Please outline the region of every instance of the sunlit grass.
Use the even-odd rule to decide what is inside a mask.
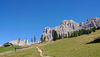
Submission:
[[[18,48],[16,47],[21,47],[19,46],[10,46],[6,47],[0,47],[0,53],[10,51],[15,49],[15,47]]]
[[[0,57],[40,57],[40,54],[35,46],[36,45],[38,45],[42,50],[45,55],[53,57],[55,56],[56,57],[100,57],[100,43],[98,43],[86,44],[94,40],[99,37],[100,37],[100,30],[97,30],[97,31],[88,35],[84,35],[77,37],[72,38],[62,39],[55,41],[47,42],[40,44],[30,45],[34,47],[30,48],[29,48],[21,50],[15,52],[7,53],[9,54],[4,54],[0,55]],[[25,47],[27,47],[26,45]]]
[[[0,57],[40,57],[40,55],[36,47],[31,47],[33,48],[29,48],[21,50],[14,52],[9,53],[0,55]]]
[[[94,40],[95,39],[99,37],[100,37],[100,30],[97,30],[97,31],[88,35],[83,35],[78,37],[63,39],[59,40],[45,43],[43,43],[39,45],[41,49],[42,49],[46,56],[47,55],[52,57],[56,56],[54,57],[100,57],[100,43],[86,44],[87,43]]]

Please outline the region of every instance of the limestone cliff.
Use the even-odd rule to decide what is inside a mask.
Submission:
[[[92,18],[91,18],[84,22],[83,24],[83,21],[80,25],[81,28],[88,29],[95,27],[100,27],[100,18],[94,17]]]
[[[45,36],[46,40],[47,41],[52,41],[53,39],[53,37],[54,31],[58,31],[56,32],[61,35],[62,34],[68,34],[68,32],[71,33],[74,31],[81,29],[89,29],[95,27],[100,27],[100,18],[94,17],[92,18],[91,18],[84,22],[85,23],[81,22],[80,24],[76,22],[75,22],[72,20],[66,20],[62,21],[60,25],[53,28],[47,27],[45,28],[42,35],[43,35],[43,39]]]
[[[55,27],[55,28],[46,27],[44,30],[43,35],[43,39],[45,36],[47,42],[48,41],[52,41],[53,37],[54,31],[58,31],[56,32],[61,35],[62,34],[68,34],[69,31],[70,33],[76,30],[79,30],[79,24],[75,22],[72,20],[65,20],[63,21],[62,21],[60,25]]]

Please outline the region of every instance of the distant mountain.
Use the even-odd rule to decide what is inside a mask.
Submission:
[[[25,44],[26,38],[24,41],[20,41],[18,45],[18,40],[15,40],[9,42],[13,44],[13,45],[24,46]],[[26,45],[28,45],[28,41],[27,39]]]
[[[85,29],[89,29],[95,27],[100,27],[100,18],[95,17],[88,19],[86,19],[88,20],[83,23],[83,22],[80,23],[80,27]]]
[[[81,29],[89,29],[95,27],[100,27],[100,18],[94,17],[92,18],[91,18],[84,22],[85,23],[81,22],[80,24],[76,22],[75,22],[72,20],[66,20],[62,21],[60,25],[53,28],[47,27],[45,28],[42,35],[43,35],[43,39],[45,36],[46,39],[44,40],[48,41],[52,41],[53,39],[54,30],[55,32],[56,30],[58,35],[61,34],[59,35],[63,34],[67,34],[68,36],[68,32],[71,33],[74,31]]]

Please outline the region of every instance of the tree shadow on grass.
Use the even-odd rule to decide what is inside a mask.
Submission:
[[[100,43],[100,37],[99,37],[94,40],[86,44],[98,43]]]

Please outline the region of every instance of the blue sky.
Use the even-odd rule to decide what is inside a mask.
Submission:
[[[38,42],[39,38],[40,40],[41,35],[43,32],[44,28],[48,26],[50,27],[54,27],[60,25],[60,23],[64,20],[69,20],[71,19],[78,23],[83,22],[89,18],[93,17],[95,16],[100,17],[100,0],[0,0],[0,44],[3,44],[12,40],[17,40],[15,39],[21,38],[21,40],[23,40],[27,38],[28,38],[28,39],[30,43],[31,38],[34,38],[34,34],[36,37]]]

